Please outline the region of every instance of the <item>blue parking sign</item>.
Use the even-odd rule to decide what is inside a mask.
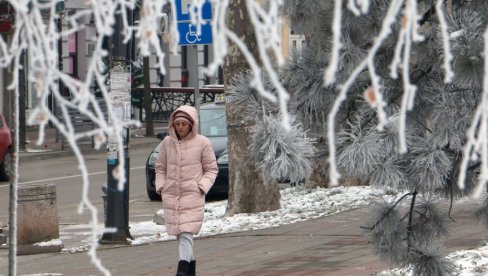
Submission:
[[[189,21],[191,20],[189,7],[190,7],[192,0],[177,0],[175,1],[176,9],[176,20],[179,21]],[[201,13],[203,21],[204,20],[208,20],[212,19],[212,13],[211,4],[210,0],[206,0],[203,5]]]
[[[178,45],[187,45],[208,44],[212,44],[212,28],[210,21],[205,22],[208,24],[201,24],[201,32],[199,36],[197,33],[197,26],[188,21],[189,22],[178,22],[179,41]]]

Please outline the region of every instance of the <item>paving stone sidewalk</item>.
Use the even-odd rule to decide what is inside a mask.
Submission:
[[[373,275],[389,268],[386,264],[382,263],[372,253],[365,234],[360,227],[365,225],[370,209],[362,208],[318,219],[283,226],[278,228],[229,234],[200,238],[195,241],[195,254],[197,258],[197,276],[214,275],[237,275],[241,276],[262,275],[332,275],[336,276]],[[102,246],[97,252],[103,263],[113,275],[175,275],[177,259],[177,245],[174,240],[139,246]],[[18,256],[19,276],[37,273],[51,273],[55,275],[104,275],[93,266],[86,252],[74,254],[65,253]],[[479,205],[474,202],[466,202],[455,206],[452,216],[455,220],[450,237],[444,243],[447,252],[476,248],[483,243],[488,235],[484,227],[475,223],[472,218],[473,210]],[[0,250],[0,275],[6,272],[4,254]]]

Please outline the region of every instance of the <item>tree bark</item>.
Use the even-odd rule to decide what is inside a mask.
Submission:
[[[226,105],[227,124],[228,134],[229,166],[229,196],[227,210],[227,214],[230,215],[241,213],[252,213],[276,210],[280,208],[280,194],[279,189],[276,183],[265,183],[260,173],[252,159],[248,154],[250,131],[256,122],[244,121],[241,114],[237,114],[234,110],[232,101],[227,100]],[[253,27],[248,16],[246,5],[244,0],[234,0],[229,3],[226,21],[227,26],[240,38],[244,41],[250,51],[256,57],[258,57]],[[250,68],[245,58],[236,45],[231,43],[229,47],[224,66],[224,90],[227,97],[234,76]]]

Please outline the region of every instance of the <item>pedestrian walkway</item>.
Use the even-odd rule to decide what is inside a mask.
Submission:
[[[197,276],[229,275],[248,276],[260,275],[268,276],[329,275],[338,276],[373,275],[388,268],[387,264],[380,262],[377,256],[373,255],[366,235],[360,227],[365,225],[370,208],[362,208],[321,218],[270,229],[221,235],[197,239],[195,243],[195,254],[197,258]],[[103,263],[114,275],[175,275],[178,250],[176,241],[169,241],[136,246],[101,247],[97,252]],[[90,261],[88,256],[86,252],[73,254],[65,253],[18,256],[19,274],[50,273],[61,273],[56,275],[102,275]],[[476,204],[468,202],[456,205],[452,217],[457,221],[452,226],[452,233],[444,244],[447,252],[476,248],[484,241],[488,235],[484,227],[473,222],[472,213]],[[0,275],[5,272],[3,263],[0,267]]]

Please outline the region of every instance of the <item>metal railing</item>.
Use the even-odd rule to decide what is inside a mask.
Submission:
[[[192,87],[177,88],[173,87],[150,87],[153,118],[154,121],[168,121],[171,114],[175,109],[182,105],[190,105],[195,106],[194,97],[194,88]],[[200,103],[206,103],[215,101],[215,95],[224,93],[224,87],[203,87],[199,88],[200,98]],[[144,92],[144,88],[137,88],[132,90],[132,97],[137,99],[137,103],[140,103],[139,116],[140,120],[143,121],[143,111],[144,97],[143,99]]]

